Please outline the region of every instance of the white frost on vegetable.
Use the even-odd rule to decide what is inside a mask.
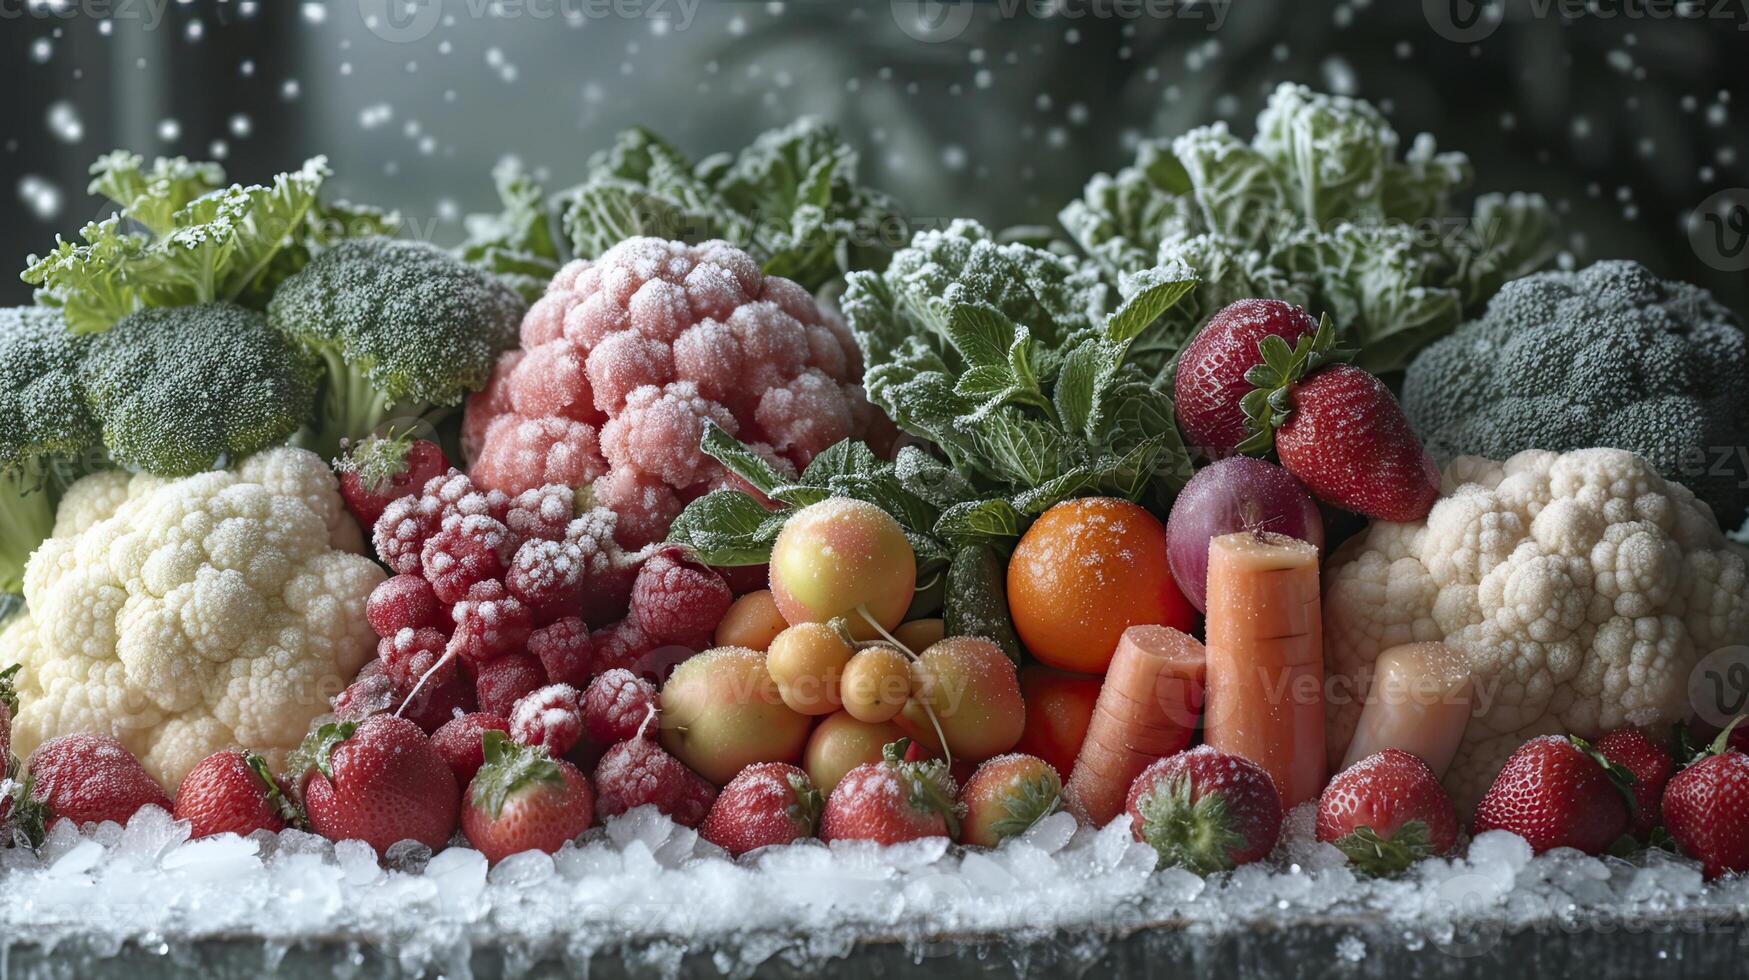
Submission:
[[[385,575],[360,553],[362,535],[339,497],[335,477],[321,458],[305,450],[282,448],[259,453],[233,469],[174,480],[101,474],[74,485],[62,506],[54,536],[42,544],[26,567],[24,590],[29,610],[0,634],[0,664],[22,663],[18,684],[23,705],[14,728],[15,750],[21,757],[52,736],[83,730],[113,734],[137,755],[162,786],[173,787],[204,756],[240,744],[262,751],[275,765],[375,651],[376,639],[364,616],[365,600]]]
[[[1474,805],[1512,751],[1536,735],[1570,733],[1591,738],[1617,726],[1675,723],[1689,715],[1688,682],[1698,660],[1721,647],[1749,643],[1749,581],[1744,553],[1728,543],[1707,509],[1682,485],[1667,482],[1637,455],[1614,449],[1587,449],[1562,454],[1529,450],[1500,463],[1463,456],[1446,469],[1442,497],[1424,521],[1408,524],[1377,522],[1338,551],[1327,568],[1324,618],[1326,667],[1332,675],[1349,681],[1331,701],[1328,747],[1332,763],[1340,762],[1356,726],[1374,662],[1381,651],[1405,642],[1442,641],[1468,659],[1475,681],[1472,721],[1445,782],[1462,808]]]

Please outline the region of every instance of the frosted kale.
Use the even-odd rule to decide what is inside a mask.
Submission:
[[[1467,453],[1499,460],[1530,447],[1559,451],[1598,446],[1625,449],[1645,457],[1662,475],[1692,488],[1727,529],[1740,526],[1749,504],[1749,357],[1741,324],[1703,288],[1660,279],[1635,262],[1609,260],[1576,273],[1546,272],[1507,283],[1487,306],[1486,314],[1424,350],[1406,372],[1402,404],[1413,426],[1441,463]]]
[[[1125,297],[1135,294],[1137,274],[1157,266],[1184,263],[1197,273],[1200,286],[1136,344],[1132,361],[1154,378],[1166,379],[1178,350],[1206,317],[1237,298],[1277,297],[1332,315],[1348,343],[1361,349],[1359,364],[1376,374],[1401,369],[1420,347],[1449,332],[1466,312],[1475,313],[1505,281],[1542,267],[1555,253],[1552,212],[1539,196],[1483,195],[1466,216],[1451,200],[1472,178],[1463,154],[1436,152],[1432,138],[1422,134],[1400,155],[1400,138],[1371,104],[1287,84],[1278,88],[1258,118],[1256,136],[1246,143],[1220,123],[1141,145],[1134,164],[1113,175],[1096,175],[1059,220],[1104,276]]]
[[[341,439],[362,439],[397,417],[435,418],[460,403],[467,393],[484,385],[499,354],[516,346],[525,303],[514,290],[496,278],[429,244],[391,239],[352,239],[323,252],[282,285],[267,308],[270,325],[325,367],[313,432],[306,441],[327,457],[337,454]]]

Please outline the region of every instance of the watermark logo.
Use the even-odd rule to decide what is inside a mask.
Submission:
[[[1504,8],[1501,0],[1422,0],[1424,17],[1436,34],[1452,42],[1466,44],[1477,43],[1493,35],[1504,19]]]
[[[1691,246],[1698,258],[1712,268],[1725,272],[1740,272],[1749,269],[1749,188],[1738,187],[1722,190],[1708,197],[1688,216],[1687,229]]]
[[[891,7],[895,22],[902,32],[913,39],[925,43],[943,43],[959,37],[969,25],[973,15],[974,0],[892,0]]]
[[[1723,729],[1737,718],[1749,713],[1749,646],[1722,647],[1701,660],[1690,674],[1688,692],[1691,708],[1700,720],[1717,729]]]
[[[359,0],[359,10],[365,26],[372,34],[391,43],[414,43],[427,37],[437,28],[442,16],[442,0]]]

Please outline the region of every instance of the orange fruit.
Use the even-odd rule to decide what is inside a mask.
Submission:
[[[1086,674],[1104,674],[1125,629],[1134,625],[1165,625],[1190,633],[1196,622],[1195,610],[1178,590],[1168,567],[1165,528],[1159,520],[1139,505],[1115,498],[1089,497],[1059,503],[1039,517],[1022,537],[1014,551],[1007,570],[1007,596],[1014,625],[1021,641],[1038,660],[1057,669]]]

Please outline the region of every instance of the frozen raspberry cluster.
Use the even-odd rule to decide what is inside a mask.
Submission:
[[[661,539],[686,502],[715,488],[744,486],[698,447],[706,422],[716,423],[786,472],[796,472],[822,450],[846,438],[883,439],[892,426],[867,400],[861,385],[861,355],[844,324],[793,281],[763,274],[750,255],[720,240],[694,245],[653,238],[632,238],[592,260],[572,262],[560,271],[523,320],[520,349],[503,354],[486,388],[472,396],[467,407],[462,443],[478,486],[512,495],[550,484],[591,489],[595,500],[618,514],[618,542],[633,549]]]

